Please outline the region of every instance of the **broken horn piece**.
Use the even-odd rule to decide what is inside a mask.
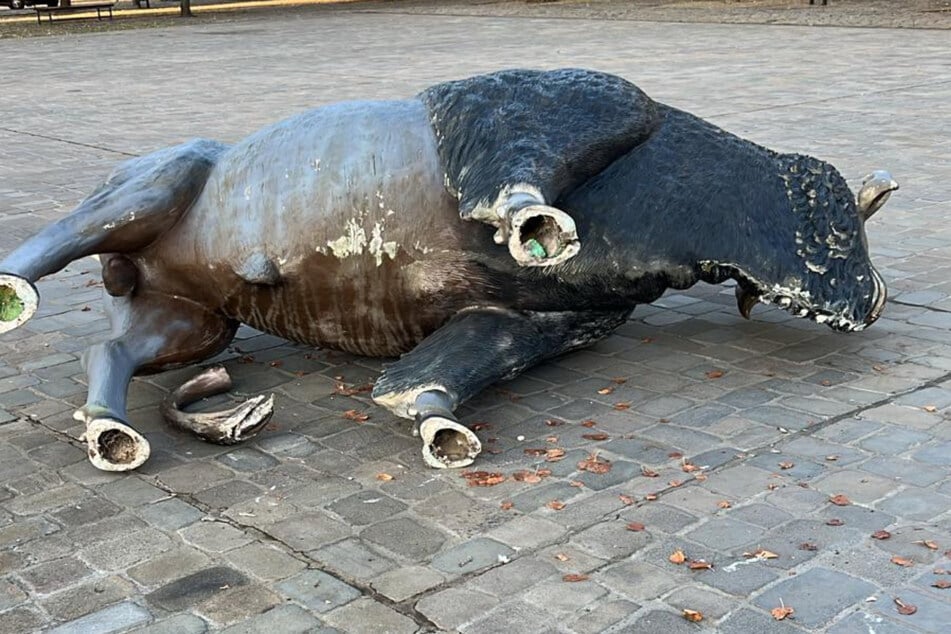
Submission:
[[[899,189],[899,185],[886,170],[877,170],[863,177],[863,184],[856,198],[856,202],[858,210],[863,219],[867,220],[887,202],[891,192]]]
[[[744,289],[742,286],[738,285],[735,288],[735,294],[737,302],[737,305],[740,315],[746,319],[750,319],[751,313],[753,308],[758,302],[758,298],[754,293]]]
[[[83,438],[87,445],[87,455],[93,466],[103,471],[116,472],[132,470],[142,465],[150,456],[150,444],[142,435],[127,425],[115,419],[102,417],[86,419],[86,430]],[[76,417],[80,418],[81,414],[77,413]]]
[[[508,235],[508,247],[512,256],[520,266],[550,266],[560,264],[575,256],[580,250],[580,244],[574,220],[566,213],[558,209],[544,205],[530,205],[517,210],[509,218],[510,231]]]
[[[206,369],[179,387],[166,397],[161,406],[161,413],[168,422],[179,429],[191,432],[208,442],[224,445],[236,444],[255,436],[266,424],[273,413],[274,397],[261,395],[250,398],[233,408],[212,412],[200,412],[194,413],[182,411],[184,407],[201,399],[228,391],[232,386],[232,381],[226,369],[221,366],[214,366]]]
[[[455,468],[464,467],[472,464],[482,449],[481,443],[475,433],[462,425],[450,419],[437,415],[425,418],[419,425],[419,435],[423,441],[422,456],[427,465],[434,468]]]
[[[38,307],[39,297],[35,286],[28,280],[17,275],[0,273],[0,334],[14,329],[26,322],[34,315]]]

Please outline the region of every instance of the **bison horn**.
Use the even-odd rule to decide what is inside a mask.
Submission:
[[[739,313],[746,319],[750,319],[751,311],[758,301],[758,297],[752,292],[743,288],[740,284],[735,287],[735,292]]]
[[[863,219],[867,220],[879,209],[883,206],[888,199],[891,192],[899,189],[899,185],[891,176],[889,172],[882,170],[877,170],[863,178],[863,185],[857,196],[857,204],[858,210]]]

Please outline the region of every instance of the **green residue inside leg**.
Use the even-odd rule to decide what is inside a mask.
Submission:
[[[547,258],[548,254],[544,246],[534,238],[531,238],[524,243],[527,249],[533,257],[541,259]]]
[[[14,289],[8,286],[0,286],[0,321],[13,321],[19,317],[23,312],[25,308],[24,302],[19,298]]]

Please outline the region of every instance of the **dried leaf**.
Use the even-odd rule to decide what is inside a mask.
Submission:
[[[502,473],[483,471],[463,471],[460,476],[467,480],[469,486],[493,486],[505,481],[505,477]]]
[[[922,407],[923,410],[930,413],[933,413],[937,411],[937,407],[933,405],[927,405]]]
[[[709,379],[718,379],[724,376],[724,372],[718,369],[714,369],[706,372],[706,377]]]
[[[357,410],[352,409],[344,412],[342,416],[346,419],[351,420],[358,422],[364,422],[370,419],[370,417],[368,414],[361,412]]]
[[[552,427],[564,425],[564,422],[559,420],[553,419],[547,419],[545,422],[546,426]]]
[[[559,461],[565,457],[566,451],[561,448],[553,448],[546,450],[546,461],[551,462]]]
[[[723,509],[728,509],[732,506],[730,502],[726,500],[722,500],[717,503],[718,508]]]
[[[584,483],[580,481],[574,480],[568,482],[570,487],[578,488],[582,488],[584,487]]]
[[[614,392],[615,388],[613,387],[605,387],[600,389],[599,390],[598,388],[597,393],[601,395],[609,395]]]
[[[896,555],[891,558],[891,563],[901,566],[906,567],[913,567],[916,563],[910,559],[906,558]]]
[[[541,482],[542,478],[541,476],[534,472],[523,470],[513,472],[512,476],[515,481],[520,482],[524,482],[532,484]]]
[[[704,570],[713,568],[712,564],[701,559],[702,560],[691,560],[688,564],[688,568],[692,570]]]
[[[945,579],[937,580],[931,584],[931,587],[942,589],[946,589],[951,588],[951,581]]]
[[[637,532],[644,531],[646,527],[643,523],[637,522],[631,522],[626,525],[626,529],[630,531]]]
[[[770,613],[775,620],[780,621],[786,619],[794,614],[794,609],[791,607],[783,606],[771,609]]]
[[[779,557],[777,554],[767,550],[761,548],[753,553],[744,553],[744,556],[748,558],[775,559]]]
[[[570,558],[567,554],[563,553],[558,553],[554,556],[558,561],[565,562],[569,560],[570,560]]]
[[[827,461],[837,461],[839,457],[838,455],[829,455],[825,457],[826,462]]]
[[[563,576],[562,578],[564,582],[580,582],[588,580],[589,578],[588,574],[578,573],[570,573]]]
[[[847,506],[851,504],[851,502],[848,497],[842,494],[838,494],[831,497],[829,501],[833,504],[839,506]]]
[[[566,507],[565,503],[561,501],[556,499],[549,502],[545,505],[549,508],[556,511],[560,511]]]
[[[642,475],[649,478],[654,478],[659,477],[659,474],[655,471],[645,466],[641,466],[641,471]]]
[[[477,432],[487,429],[491,428],[491,423],[483,422],[478,422],[471,425],[472,431]]]
[[[690,473],[700,470],[702,468],[697,466],[690,463],[684,462],[681,467],[683,472]]]
[[[610,471],[612,467],[611,462],[605,459],[601,459],[595,454],[590,454],[587,458],[577,463],[577,467],[579,470],[586,471],[597,474],[604,474]]]
[[[670,562],[678,565],[682,564],[686,561],[686,557],[682,550],[677,550],[668,557]]]
[[[513,508],[515,504],[511,501],[507,500],[506,501],[502,501],[500,505],[501,510],[509,510]]]
[[[779,488],[779,484],[774,483],[770,483],[767,485],[767,489],[771,491],[776,489]]]
[[[550,436],[546,437],[546,442],[553,444],[558,442],[558,436]]]
[[[596,422],[593,420],[588,419],[579,424],[580,425],[587,428],[592,428],[596,426]]]
[[[611,437],[607,433],[599,432],[600,433],[583,434],[582,437],[583,439],[595,441],[602,441],[607,440]]]
[[[368,383],[357,386],[348,386],[341,382],[335,383],[334,393],[346,396],[351,396],[356,394],[370,392],[373,388],[373,383]]]
[[[645,500],[648,501],[655,501],[658,499],[658,495],[654,493],[649,493],[645,495]]]
[[[846,523],[844,521],[838,518],[831,518],[825,522],[826,525],[831,526],[837,527],[842,526]]]
[[[629,506],[635,504],[635,498],[627,495],[621,494],[620,493],[619,498],[624,505]]]
[[[683,454],[680,452],[674,451],[669,453],[668,452],[668,457],[674,459],[683,457]]]
[[[628,410],[631,406],[631,402],[618,402],[613,405],[614,409],[618,411],[623,411]]]
[[[804,542],[798,546],[799,549],[805,551],[817,551],[819,547],[815,544],[810,542]]]
[[[871,534],[871,537],[878,540],[884,540],[888,539],[892,536],[891,533],[885,530],[878,530]]]
[[[917,611],[917,607],[912,604],[904,603],[899,597],[894,598],[894,603],[896,604],[898,613],[904,615],[914,615]]]
[[[931,540],[920,540],[912,543],[921,545],[931,550],[938,550],[939,546],[935,542]]]
[[[279,368],[283,366],[284,362],[281,360],[275,360],[268,363],[269,367]]]
[[[700,473],[696,475],[695,474],[694,479],[699,482],[703,482],[707,480],[708,478],[706,474]]]
[[[668,486],[675,488],[680,486],[684,483],[683,482],[679,480],[672,480],[668,482]]]
[[[534,457],[538,457],[543,456],[547,454],[548,450],[547,448],[523,448],[523,453],[528,456]]]
[[[625,377],[612,377],[611,381],[616,384],[621,385],[626,383],[628,379]]]
[[[685,619],[691,622],[697,623],[703,620],[703,615],[701,612],[688,609],[683,609],[682,614]]]
[[[654,339],[650,337],[644,337],[640,340],[642,344],[648,344],[653,343]]]
[[[388,481],[392,481],[395,477],[390,474],[381,472],[376,475],[377,480],[386,482]]]
[[[791,469],[796,465],[792,462],[788,461],[785,461],[778,463],[778,467],[779,466],[781,470],[787,470]]]

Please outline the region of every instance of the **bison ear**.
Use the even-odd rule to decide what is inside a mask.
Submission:
[[[882,170],[877,170],[863,178],[863,185],[857,196],[857,206],[859,213],[864,220],[868,220],[875,212],[883,206],[888,199],[891,192],[899,189],[899,185],[891,176],[889,172]]]

